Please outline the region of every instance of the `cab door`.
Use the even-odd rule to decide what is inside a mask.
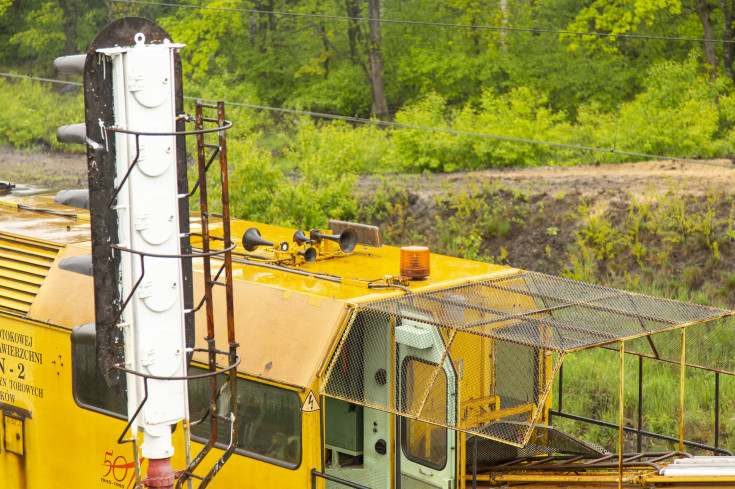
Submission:
[[[450,489],[455,487],[456,447],[457,439],[455,431],[433,423],[454,425],[456,420],[457,378],[452,362],[448,355],[443,359],[446,344],[436,326],[430,324],[404,318],[395,330],[397,368],[399,389],[396,398],[398,411],[416,414],[420,412],[422,417],[432,423],[403,416],[397,424],[396,444],[397,458],[397,486],[401,489],[428,489],[435,488]],[[427,393],[427,387],[434,374],[436,378]]]

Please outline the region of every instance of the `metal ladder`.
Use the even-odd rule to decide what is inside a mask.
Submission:
[[[205,130],[205,124],[215,124],[218,129],[227,127],[224,101],[211,106],[197,99],[194,124],[197,143],[198,180],[189,196],[199,191],[201,231],[190,235],[201,237],[202,253],[191,256],[200,256],[202,260],[204,281],[204,297],[192,313],[204,307],[206,312],[208,373],[200,376],[189,376],[189,378],[209,378],[209,407],[200,420],[192,422],[187,418],[185,425],[187,468],[181,472],[175,488],[180,489],[187,481],[190,489],[193,485],[193,479],[200,479],[199,488],[204,489],[234,452],[238,436],[237,403],[237,382],[236,367],[239,362],[234,326],[234,305],[232,275],[232,251],[234,244],[231,239],[226,136],[225,129],[210,131]],[[219,160],[219,174],[221,183],[222,237],[210,235],[210,217],[207,180],[208,171],[218,156]],[[228,352],[216,350],[215,337],[213,290],[216,286],[224,286],[225,292]],[[219,422],[230,424],[230,441],[223,454],[203,478],[193,473],[216,444]],[[190,427],[206,421],[208,416],[210,427],[210,438],[200,452],[192,459],[190,445]],[[219,413],[217,400],[229,388],[230,413]],[[212,259],[216,255],[222,255],[223,262],[216,274],[212,276]],[[224,371],[227,377],[223,385],[218,389],[216,376]],[[217,132],[217,144],[207,142],[205,135]],[[227,365],[217,364],[217,355],[227,355]],[[216,118],[203,116],[205,110],[217,110]],[[221,242],[221,248],[210,244]]]

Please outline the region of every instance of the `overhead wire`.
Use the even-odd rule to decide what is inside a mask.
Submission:
[[[420,25],[444,27],[465,28],[481,30],[512,31],[534,33],[545,33],[569,35],[636,39],[691,42],[711,42],[721,44],[728,44],[735,43],[735,40],[706,40],[698,38],[692,38],[627,34],[623,34],[545,29],[505,26],[497,26],[464,24],[377,18],[357,17],[323,14],[275,11],[226,7],[220,7],[184,4],[165,2],[154,2],[138,0],[107,0],[113,3],[122,3],[142,5],[208,10],[248,13],[263,15],[277,15],[293,17],[316,18],[332,20],[341,20],[375,22],[386,24]]]
[[[364,118],[285,108],[225,101],[227,105],[252,109],[329,119],[357,123],[411,130],[420,130],[438,132],[460,136],[475,137],[511,142],[542,145],[559,148],[602,153],[651,159],[663,160],[728,168],[733,168],[732,165],[703,160],[699,160],[661,155],[617,150],[613,148],[603,148],[588,146],[498,135],[459,130],[448,128],[442,128]],[[77,82],[73,82],[0,72],[0,76],[33,80],[78,86],[83,85]],[[199,100],[209,103],[215,103],[219,100],[196,97],[183,97],[189,101]]]

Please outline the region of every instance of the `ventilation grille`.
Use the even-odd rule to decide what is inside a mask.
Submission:
[[[0,309],[23,314],[27,314],[36,295],[61,247],[51,244],[22,238],[15,236],[0,233]]]

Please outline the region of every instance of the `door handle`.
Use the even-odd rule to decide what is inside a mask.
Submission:
[[[433,477],[434,474],[432,472],[426,471],[421,467],[420,466],[419,471],[420,474],[428,476]]]

